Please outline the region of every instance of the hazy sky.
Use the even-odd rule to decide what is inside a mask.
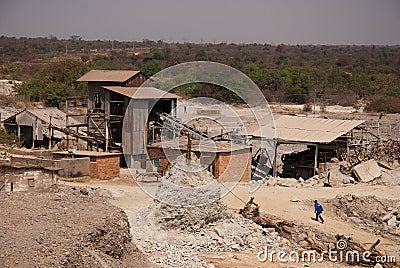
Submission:
[[[4,0],[0,0],[0,35],[33,37],[54,35],[60,38],[68,38],[72,35],[79,35],[86,39],[141,40],[145,38],[153,40],[164,40],[168,42],[217,42],[291,44],[385,44],[400,45],[400,0],[163,0]]]

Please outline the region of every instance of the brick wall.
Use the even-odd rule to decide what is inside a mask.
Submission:
[[[214,163],[214,176],[220,180],[225,181],[237,181],[238,179],[243,182],[248,182],[251,178],[251,149],[245,149],[232,152],[221,152],[217,153]],[[168,166],[169,162],[166,158],[162,148],[147,148],[148,157],[151,159],[160,159],[160,167],[158,171],[160,174],[164,174]],[[148,161],[147,167],[147,171],[152,171],[151,161]],[[173,153],[167,151],[167,154],[173,155]]]
[[[214,174],[219,180],[224,181],[236,181],[238,180],[242,182],[246,182],[250,181],[251,177],[251,152],[249,149],[239,150],[240,151],[218,153],[215,162],[215,169]]]
[[[94,178],[103,179],[108,179],[112,178],[119,177],[120,173],[120,155],[108,155],[106,156],[90,157],[90,176]]]

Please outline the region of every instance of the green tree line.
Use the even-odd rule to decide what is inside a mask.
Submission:
[[[89,69],[139,69],[150,76],[164,68],[180,63],[199,60],[213,61],[229,65],[247,74],[259,87],[269,101],[300,103],[305,103],[315,100],[329,104],[353,105],[359,100],[364,100],[382,111],[384,105],[374,105],[383,101],[394,104],[389,107],[396,107],[400,97],[400,46],[323,46],[305,45],[231,44],[224,43],[216,44],[168,43],[148,40],[138,41],[84,40],[78,36],[72,36],[67,40],[60,40],[53,36],[45,38],[18,38],[2,36],[0,40],[0,50],[3,78],[21,79],[25,82],[19,93],[33,101],[44,101],[49,105],[55,105],[71,94],[84,94],[84,86],[74,80]],[[176,90],[181,94],[188,97],[203,95],[217,97],[223,101],[238,102],[238,98],[232,96],[218,87],[210,85],[189,85]],[[386,108],[387,111],[396,111],[396,108]]]

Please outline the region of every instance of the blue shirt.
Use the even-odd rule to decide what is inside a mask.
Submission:
[[[314,203],[315,211],[318,213],[322,212],[323,210],[322,206],[318,203]]]

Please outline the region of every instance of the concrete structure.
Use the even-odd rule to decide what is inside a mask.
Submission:
[[[57,184],[57,174],[60,169],[58,168],[44,168],[36,166],[19,164],[11,164],[10,162],[0,161],[0,191],[37,191],[48,190]]]
[[[64,133],[51,129],[50,125],[61,128],[67,128],[66,114],[55,107],[48,107],[46,108],[27,108],[20,112],[4,120],[3,123],[5,128],[8,132],[16,134],[19,138],[19,140],[25,148],[37,148],[42,147],[49,148],[50,144],[60,141],[67,136]],[[69,123],[73,125],[80,123],[71,118]]]
[[[204,142],[197,140],[191,140],[191,150],[200,160],[201,165],[208,169],[213,175],[213,176],[221,181],[237,181],[248,182],[251,178],[251,164],[252,156],[251,147],[241,144],[237,144],[225,141],[211,142]],[[171,161],[175,160],[178,157],[187,152],[187,141],[183,138],[175,140],[167,141],[151,144],[147,146],[148,159],[147,162],[147,172],[157,172],[163,175],[169,166]]]
[[[23,164],[27,165],[40,167],[45,168],[57,168],[61,170],[58,173],[59,177],[70,178],[88,176],[90,175],[90,157],[74,158],[48,159],[46,159],[30,156],[21,156],[13,155],[10,159],[12,163],[23,165]]]
[[[95,152],[93,151],[76,151],[74,157],[78,160],[90,158],[90,176],[94,178],[103,179],[109,179],[119,177],[120,173],[120,162],[121,154],[119,153]],[[53,155],[55,159],[64,159],[71,156],[68,152],[54,152]]]
[[[382,175],[381,170],[377,162],[373,159],[371,159],[367,161],[359,164],[353,167],[353,171],[358,180],[362,182],[369,182],[381,176]]]

